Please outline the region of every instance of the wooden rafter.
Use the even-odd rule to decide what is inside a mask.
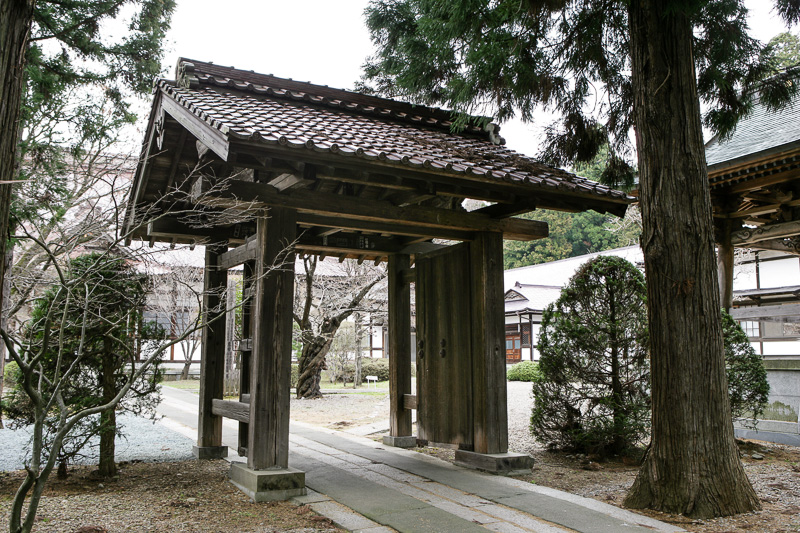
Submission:
[[[216,207],[236,208],[245,205],[249,208],[269,207],[274,206],[295,209],[300,213],[307,213],[375,222],[390,221],[395,230],[406,227],[441,229],[466,232],[481,231],[501,232],[506,239],[526,241],[546,237],[548,233],[547,223],[518,219],[493,219],[485,215],[433,208],[421,207],[399,208],[385,201],[363,202],[358,199],[303,190],[294,190],[280,193],[268,185],[229,179],[222,188],[216,187],[207,179],[199,177],[191,188],[193,201]]]

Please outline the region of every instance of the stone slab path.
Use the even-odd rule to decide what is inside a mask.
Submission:
[[[472,471],[420,453],[388,447],[369,439],[299,423],[291,423],[290,466],[306,472],[307,495],[294,500],[308,504],[317,512],[330,518],[341,527],[353,531],[376,533],[393,531],[408,532],[539,532],[544,533],[572,531],[593,533],[642,532],[679,532],[680,528],[594,500],[508,478]],[[194,439],[197,423],[197,395],[184,391],[163,387],[164,400],[158,410],[167,417],[164,423]],[[236,450],[238,423],[226,419],[223,424],[223,443]],[[245,460],[234,455],[230,460]]]

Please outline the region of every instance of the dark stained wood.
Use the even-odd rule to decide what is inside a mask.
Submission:
[[[222,242],[226,240],[231,244],[239,244],[243,242],[247,235],[254,233],[255,227],[251,224],[242,224],[231,227],[194,227],[173,217],[165,216],[149,222],[144,230],[142,237],[155,237],[160,240],[176,238],[192,242],[201,241],[208,243]]]
[[[411,410],[417,409],[417,396],[410,394],[404,394],[403,397],[403,405],[404,409]]]
[[[502,238],[498,233],[479,233],[475,241],[470,243],[471,301],[472,364],[473,372],[474,451],[481,453],[504,453],[508,451],[508,436],[505,351]]]
[[[531,240],[548,236],[547,223],[513,218],[496,220],[484,215],[435,208],[414,206],[399,208],[385,201],[365,202],[359,199],[304,190],[294,190],[281,193],[269,185],[230,179],[223,188],[215,187],[207,178],[199,177],[192,187],[193,200],[217,207],[248,208],[270,206],[291,208],[303,212],[333,216],[338,216],[375,222],[390,220],[398,227],[407,226],[438,228],[466,231],[493,231],[502,232],[505,238],[513,240]]]
[[[254,286],[253,274],[256,267],[255,261],[249,261],[243,264],[243,297],[241,326],[242,342],[240,342],[240,401],[249,403],[249,399],[252,353],[252,327],[253,301],[252,294]],[[246,449],[248,445],[249,423],[240,422],[238,434],[239,449]]]
[[[429,169],[400,168],[395,165],[380,161],[364,161],[354,157],[343,162],[340,156],[318,152],[304,151],[302,155],[304,161],[318,165],[335,167],[337,171],[334,176],[318,175],[321,181],[327,178],[345,181],[374,184],[384,188],[415,190],[433,183],[439,196],[451,196],[495,202],[514,203],[516,196],[529,198],[532,194],[531,188],[527,183],[501,181],[491,177],[469,174],[454,176],[448,172]],[[601,213],[608,212],[623,217],[628,203],[625,199],[609,197],[599,197],[588,192],[572,191],[566,197],[563,192],[540,189],[535,192],[538,207],[544,209],[557,209],[570,211],[592,209]],[[298,158],[298,151],[293,148],[249,142],[236,143],[235,150],[239,152],[268,154],[273,157],[289,159]],[[387,189],[386,197],[395,192]]]
[[[497,203],[477,209],[473,212],[484,214],[496,218],[501,218],[519,215],[533,211],[536,209],[536,203],[532,200],[524,200],[509,204]]]
[[[718,277],[720,297],[720,302],[723,309],[730,311],[733,301],[734,252],[734,247],[731,241],[732,225],[731,221],[727,220],[719,222],[717,250],[717,257]]]
[[[471,348],[472,336],[469,316],[470,302],[470,265],[469,242],[416,256],[415,268],[417,275],[416,286],[417,346],[417,410],[418,438],[431,442],[452,444],[467,450],[473,450],[473,393],[480,395],[480,391],[473,391]]]
[[[243,422],[249,422],[250,411],[249,404],[241,402],[221,400],[222,399],[214,399],[212,402],[212,412],[219,417],[227,418]]]
[[[412,435],[412,421],[411,412],[405,408],[404,397],[411,394],[411,310],[410,285],[403,279],[403,272],[409,269],[410,259],[408,255],[393,255],[388,260],[388,319],[389,323],[388,332],[389,365],[390,369],[390,436],[396,437]]]
[[[401,226],[389,221],[368,221],[340,216],[324,216],[312,213],[298,213],[298,222],[304,225],[325,227],[338,230],[362,231],[389,234],[401,236],[417,236],[429,238],[439,238],[460,241],[471,240],[474,236],[474,232],[425,227]]]
[[[225,333],[225,321],[220,312],[220,306],[224,305],[221,296],[227,285],[227,270],[218,267],[218,258],[224,246],[207,246],[206,252],[204,281],[202,347],[200,381],[200,393],[198,427],[198,447],[222,446],[222,419],[213,413],[212,404],[214,399],[222,399],[224,387]]]
[[[215,128],[211,128],[187,109],[177,103],[169,97],[161,97],[161,108],[169,114],[196,138],[201,142],[208,147],[224,161],[228,159],[229,144],[227,138]]]
[[[251,364],[250,399],[250,415],[248,439],[248,467],[257,470],[273,467],[288,468],[289,418],[289,408],[294,271],[294,252],[290,248],[296,236],[296,212],[289,209],[273,208],[268,211],[268,216],[259,218],[257,225],[257,240],[259,252],[256,265],[256,290],[254,298],[253,327],[253,348]]]
[[[220,264],[224,269],[229,269],[255,259],[258,251],[255,235],[253,235],[246,239],[245,243],[222,254],[219,259]]]

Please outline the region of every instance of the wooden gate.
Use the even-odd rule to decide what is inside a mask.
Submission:
[[[469,243],[464,243],[431,253],[418,256],[416,262],[417,277],[416,288],[417,332],[417,406],[418,438],[433,443],[444,443],[457,445],[459,449],[472,450],[474,445],[473,436],[473,370],[471,348],[471,319],[470,260]]]

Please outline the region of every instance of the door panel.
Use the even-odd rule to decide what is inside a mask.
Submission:
[[[470,292],[469,251],[468,244],[461,244],[428,254],[418,256],[416,260],[417,358],[418,437],[429,442],[454,444],[467,451],[473,449],[473,427]]]

